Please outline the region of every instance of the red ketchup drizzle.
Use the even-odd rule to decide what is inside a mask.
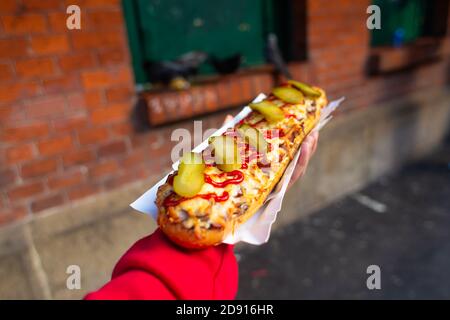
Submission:
[[[225,136],[230,136],[236,138],[237,136],[237,132],[233,130],[229,130],[225,131],[222,135]]]
[[[204,175],[205,181],[206,182],[216,187],[223,188],[229,184],[238,184],[244,180],[244,176],[242,172],[238,170],[234,170],[230,172],[225,172],[217,175],[217,176],[222,177],[232,177],[229,179],[225,180],[221,182],[215,181],[208,175],[206,174]]]
[[[288,114],[284,117],[289,118],[297,118],[295,114]]]
[[[224,191],[221,196],[214,193],[200,194],[190,198],[182,197],[174,197],[175,194],[172,194],[165,198],[163,205],[166,207],[172,207],[176,206],[181,203],[181,202],[199,197],[207,200],[212,199],[213,199],[217,202],[222,202],[228,200],[229,196],[228,192]]]
[[[276,129],[272,130],[269,130],[265,132],[265,138],[268,139],[272,139],[274,131],[276,132],[274,133],[278,132],[278,137],[280,137],[280,138],[285,136],[285,133],[283,129]]]

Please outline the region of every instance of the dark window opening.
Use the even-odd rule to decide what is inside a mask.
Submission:
[[[437,37],[445,35],[446,30],[448,7],[448,0],[442,0],[430,1],[424,0],[374,0],[373,3],[381,8],[381,29],[374,29],[371,33],[371,47],[388,46],[399,47],[403,45],[412,43],[423,37]]]

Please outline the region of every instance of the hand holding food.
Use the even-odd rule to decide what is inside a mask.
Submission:
[[[261,102],[249,104],[252,112],[233,128],[228,129],[223,135],[210,138],[208,148],[201,153],[188,153],[182,157],[179,167],[158,190],[156,203],[158,208],[158,223],[163,232],[177,244],[190,248],[201,248],[221,243],[225,237],[257,212],[276,185],[305,138],[318,122],[322,108],[326,106],[327,100],[323,90],[297,81],[290,81],[274,89],[270,95]],[[303,173],[317,140],[317,135],[313,134],[306,143],[293,176],[294,180]]]

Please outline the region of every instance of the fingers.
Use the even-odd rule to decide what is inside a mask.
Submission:
[[[305,174],[309,161],[317,146],[318,137],[318,133],[314,132],[306,137],[301,146],[300,155],[292,176],[288,188],[295,183],[295,181]]]
[[[312,156],[315,152],[317,147],[319,135],[319,133],[320,132],[316,131],[312,133],[314,140],[314,141],[311,154]]]

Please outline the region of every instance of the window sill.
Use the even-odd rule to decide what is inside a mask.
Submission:
[[[448,39],[436,38],[422,38],[412,43],[399,48],[387,47],[380,47],[371,49],[369,60],[368,70],[370,74],[380,74],[394,72],[438,59],[449,52],[449,43]]]
[[[253,99],[258,93],[270,91],[274,83],[273,68],[270,66],[261,66],[261,67],[243,70],[231,75],[223,76],[214,76],[206,78],[192,85],[189,89],[177,91],[178,90],[149,90],[141,92],[139,95],[140,100],[144,101],[148,112],[148,121],[151,126],[156,126],[181,120],[244,104]]]

